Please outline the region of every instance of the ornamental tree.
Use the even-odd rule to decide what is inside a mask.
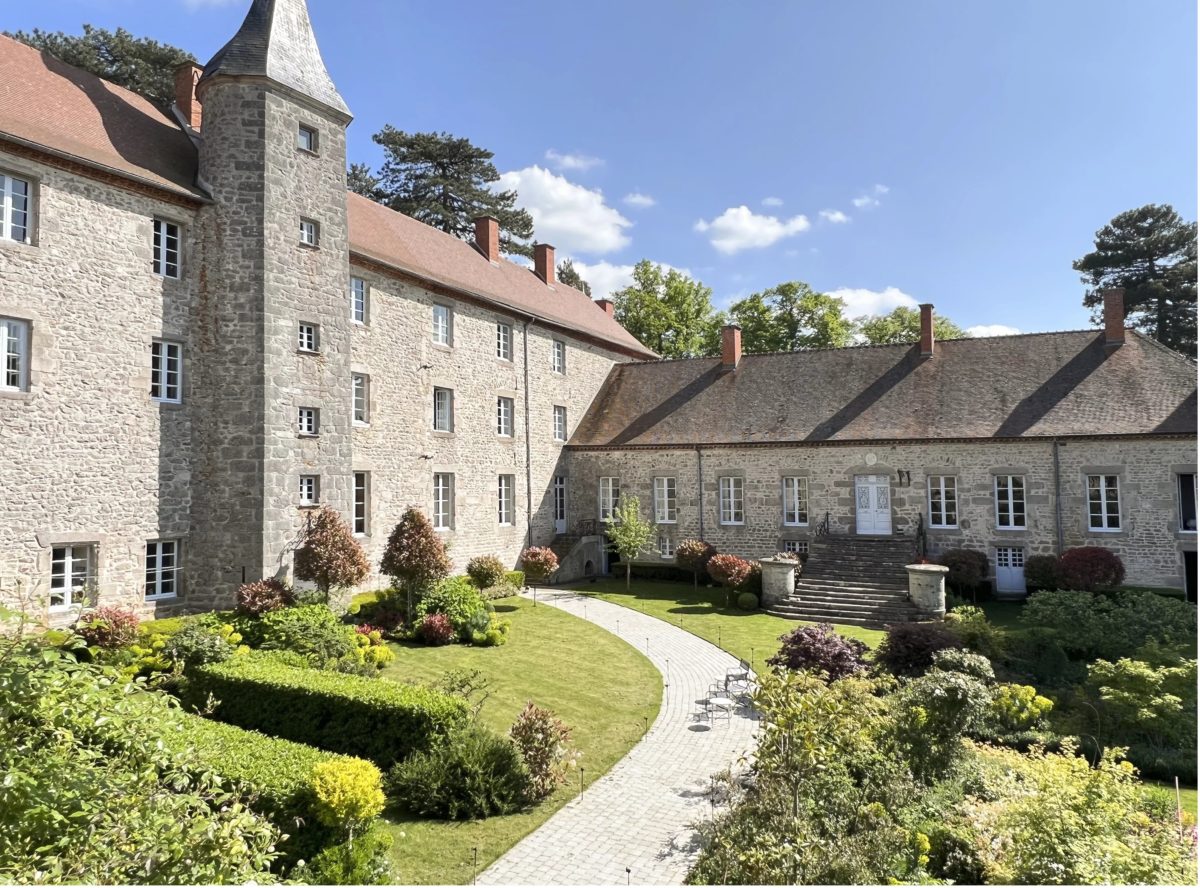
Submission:
[[[395,587],[407,593],[407,611],[411,616],[415,597],[421,597],[435,584],[450,574],[452,566],[444,541],[440,538],[425,515],[415,507],[409,507],[390,535],[380,566],[381,571],[391,577]]]
[[[702,540],[694,539],[687,539],[680,542],[676,548],[676,563],[681,569],[690,570],[693,574],[693,580],[694,590],[698,588],[698,574],[706,570],[709,560],[717,554],[716,547]]]
[[[334,508],[325,504],[311,517],[302,534],[300,545],[294,555],[294,571],[297,579],[314,582],[327,600],[330,590],[354,586],[364,581],[370,575],[370,566],[362,547],[354,537],[350,528]]]
[[[655,527],[640,515],[640,501],[636,496],[622,495],[614,509],[612,517],[605,519],[609,541],[612,549],[618,553],[626,566],[627,592],[631,584],[631,562],[643,552],[649,549],[655,533]]]
[[[542,582],[558,568],[559,562],[556,554],[549,547],[528,547],[521,554],[521,564],[528,582]]]

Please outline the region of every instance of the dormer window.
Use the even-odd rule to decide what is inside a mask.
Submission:
[[[318,134],[317,130],[303,124],[298,125],[297,142],[297,147],[301,150],[310,153],[316,154],[318,150]]]

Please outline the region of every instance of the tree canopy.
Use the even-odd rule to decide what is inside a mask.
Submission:
[[[568,258],[561,261],[557,267],[557,276],[558,280],[581,291],[590,297],[592,294],[591,288],[587,281],[583,279],[575,268],[572,259]]]
[[[172,104],[175,94],[175,70],[180,64],[196,61],[191,54],[177,47],[147,38],[137,38],[121,27],[114,31],[83,24],[83,35],[73,35],[62,32],[49,32],[36,29],[31,32],[4,32],[10,37],[148,98],[163,106]]]
[[[790,281],[751,295],[733,304],[729,311],[729,319],[742,328],[743,348],[746,353],[785,352],[811,348],[847,346],[851,341],[854,326],[844,315],[845,304],[841,299],[813,291],[806,282]]]
[[[533,222],[529,212],[516,206],[517,192],[512,190],[497,191],[490,186],[501,178],[492,160],[494,153],[446,132],[408,133],[387,125],[372,137],[386,151],[382,168],[373,173],[367,164],[352,164],[348,172],[348,182],[352,190],[431,226],[466,240],[473,238],[475,217],[489,214],[499,221],[502,251],[511,255],[532,256]]]
[[[920,338],[920,309],[899,306],[887,315],[857,318],[856,324],[858,331],[870,345],[916,343]],[[950,319],[934,314],[934,335],[936,340],[944,340],[968,337],[967,333]]]
[[[612,294],[616,319],[639,341],[665,358],[684,358],[712,354],[706,334],[714,328],[715,318],[711,302],[712,289],[674,269],[667,269],[648,260],[641,260],[634,268],[632,284]]]
[[[1093,309],[1093,322],[1101,322],[1104,288],[1125,288],[1125,312],[1130,324],[1170,348],[1195,357],[1197,341],[1197,223],[1184,221],[1171,205],[1150,204],[1118,214],[1095,234],[1095,249],[1073,263],[1087,289],[1083,301],[1084,306]]]

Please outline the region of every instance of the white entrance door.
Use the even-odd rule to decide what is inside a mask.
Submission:
[[[1026,585],[1024,572],[1025,558],[1024,549],[1019,547],[998,547],[996,551],[996,593],[1026,594]]]
[[[856,528],[858,534],[875,535],[890,535],[892,531],[890,497],[890,475],[862,475],[855,478],[856,514]]]
[[[553,499],[555,530],[556,534],[565,534],[567,527],[566,486],[566,476],[555,476],[553,486]]]

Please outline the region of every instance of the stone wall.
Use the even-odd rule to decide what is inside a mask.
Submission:
[[[1021,546],[1029,554],[1054,554],[1057,536],[1052,445],[1050,441],[986,441],[961,443],[850,445],[802,447],[708,448],[697,450],[573,450],[569,452],[572,520],[597,517],[599,477],[618,476],[622,492],[638,495],[645,516],[652,518],[652,478],[661,474],[677,478],[678,522],[658,529],[675,540],[701,536],[722,550],[757,559],[779,551],[786,540],[809,540],[827,511],[833,533],[854,533],[854,477],[863,473],[890,476],[893,533],[913,535],[921,513],[928,517],[927,480],[931,474],[957,476],[959,521],[957,529],[928,529],[931,552],[963,547],[985,550],[994,564],[996,546]],[[1131,439],[1065,441],[1060,450],[1061,503],[1063,546],[1099,545],[1114,549],[1126,563],[1128,584],[1183,587],[1182,551],[1196,549],[1196,534],[1179,531],[1177,488],[1179,472],[1196,472],[1195,440]],[[1122,529],[1117,532],[1088,531],[1086,520],[1086,474],[1117,474],[1120,479]],[[995,474],[1020,474],[1026,477],[1027,530],[997,531],[992,485]],[[795,475],[809,478],[809,524],[800,528],[783,525],[781,478]],[[737,526],[720,525],[718,518],[718,478],[729,475],[745,478],[745,524]],[[670,563],[650,552],[644,562]]]

